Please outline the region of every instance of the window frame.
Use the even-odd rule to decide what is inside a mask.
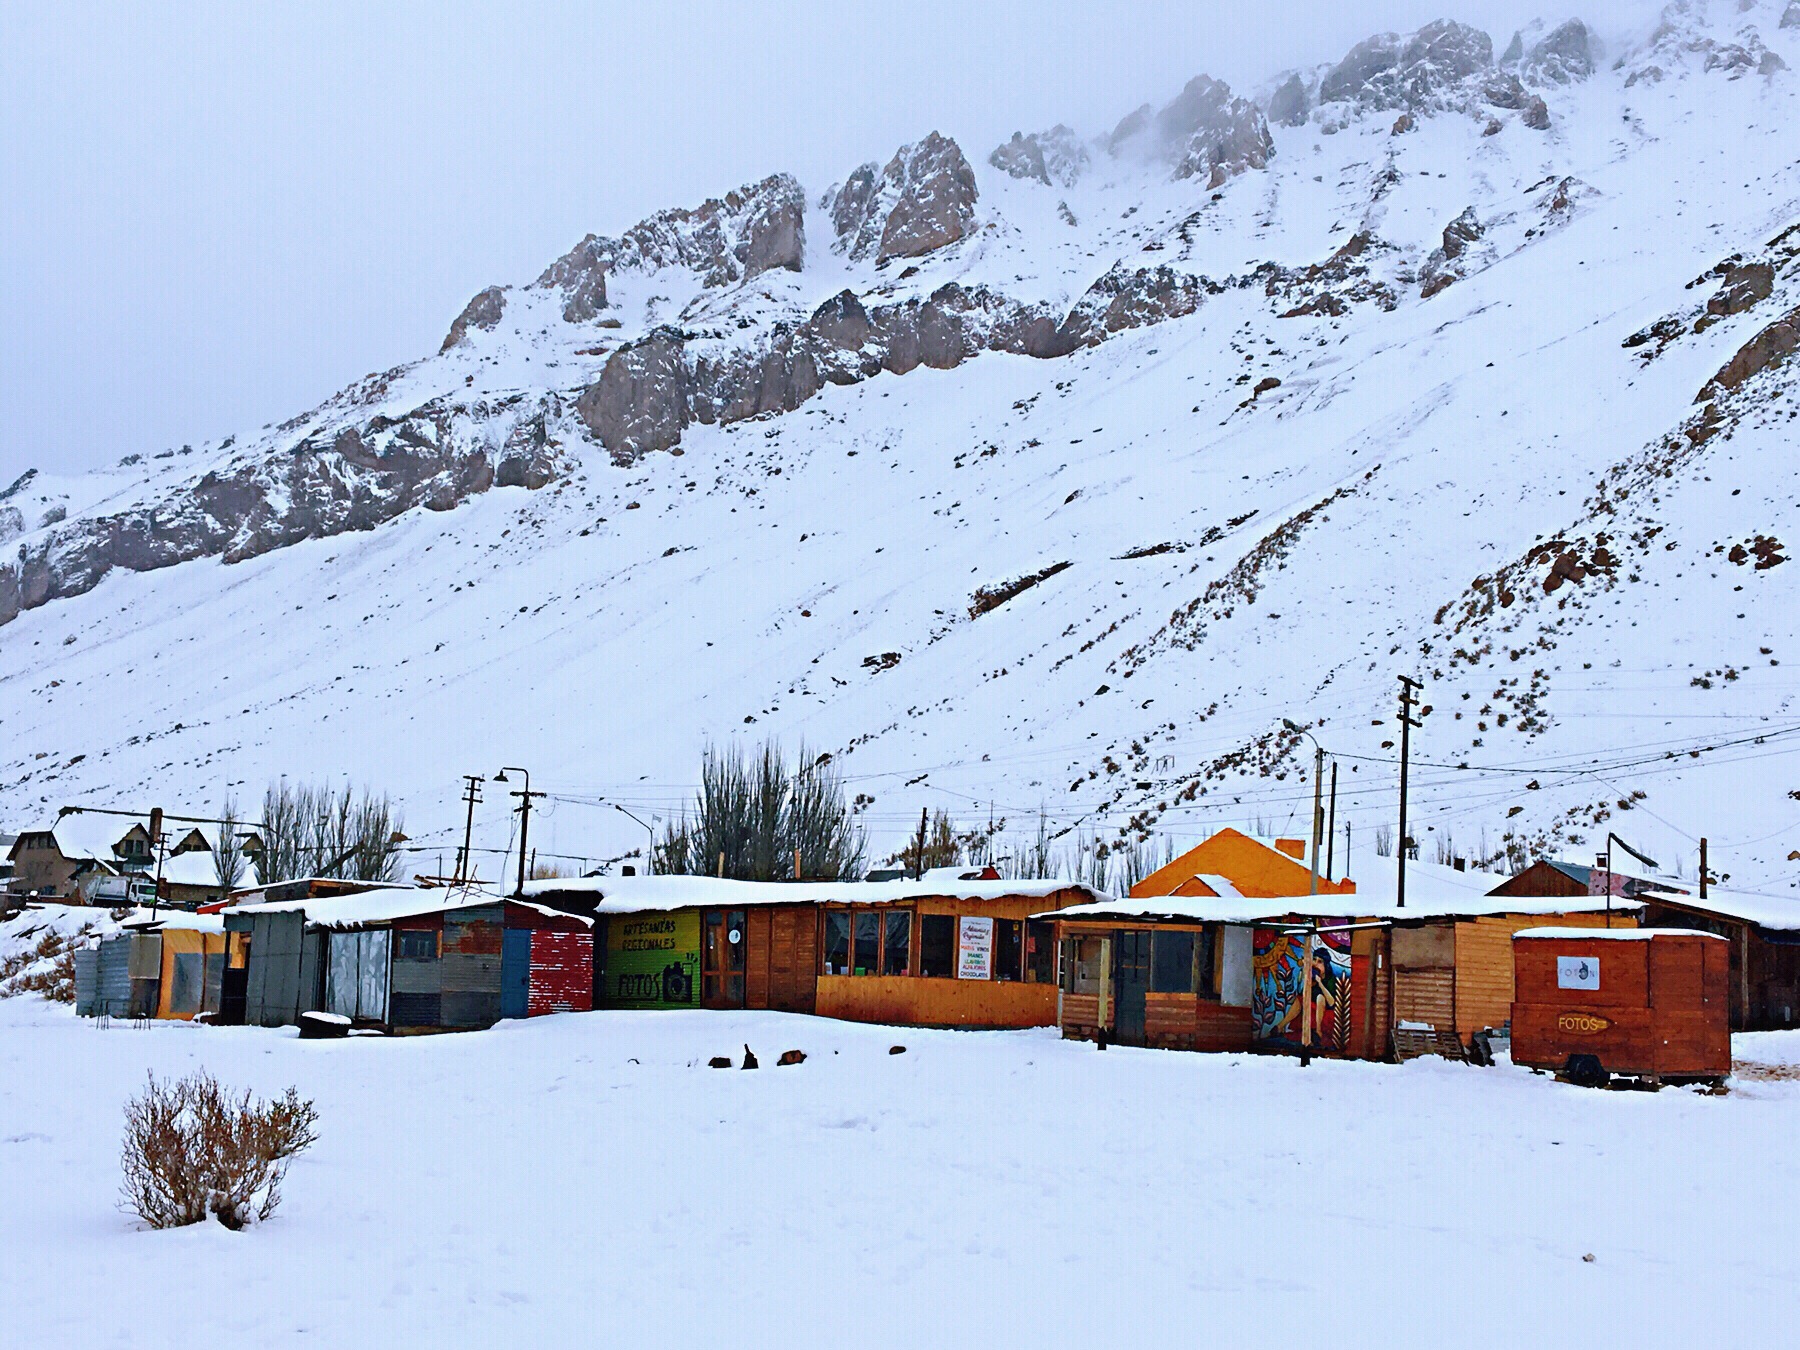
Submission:
[[[956,979],[957,975],[959,916],[954,914],[921,913],[918,919],[918,955],[916,965],[919,978],[936,979]],[[938,975],[926,970],[925,932],[927,924],[948,926],[947,969]]]

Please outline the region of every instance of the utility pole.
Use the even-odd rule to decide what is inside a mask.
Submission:
[[[1410,730],[1422,724],[1412,718],[1412,713],[1417,704],[1416,691],[1422,690],[1422,684],[1404,675],[1399,677],[1402,687],[1400,698],[1401,743],[1399,808],[1399,838],[1397,844],[1397,876],[1396,909],[1403,909],[1405,904],[1405,883],[1408,842],[1407,821]]]
[[[1324,750],[1315,743],[1315,764],[1313,776],[1314,796],[1310,836],[1309,859],[1310,865],[1309,896],[1316,896],[1319,877],[1318,854],[1321,844],[1321,832],[1323,821],[1322,794],[1323,790]]]
[[[160,900],[163,858],[163,847],[166,841],[166,835],[163,829],[163,810],[159,807],[153,807],[149,816],[149,826],[150,840],[156,855],[156,877],[150,917],[155,920]],[[129,879],[126,886],[129,897]]]
[[[929,808],[922,808],[921,817],[917,838],[917,846],[915,864],[915,879],[922,879],[924,870],[926,838]]]
[[[1326,879],[1328,883],[1333,880],[1334,864],[1335,826],[1335,812],[1337,789],[1337,763],[1334,758],[1331,769],[1329,821],[1326,828],[1327,850],[1327,858]]]
[[[470,878],[473,809],[481,801],[480,786],[486,780],[480,775],[464,775],[466,787],[463,799],[467,805],[465,840],[457,859],[455,883],[466,884]]]
[[[1699,898],[1704,901],[1708,895],[1709,876],[1708,869],[1708,840],[1703,836],[1699,841]]]
[[[545,792],[533,792],[529,786],[529,771],[515,766],[505,766],[494,777],[495,782],[508,782],[506,775],[509,771],[523,774],[524,786],[522,790],[514,791],[509,794],[521,799],[520,850],[517,896],[523,898],[527,869],[528,825],[532,799],[547,796]]]

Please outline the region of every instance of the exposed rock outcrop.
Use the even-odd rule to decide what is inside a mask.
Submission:
[[[1705,402],[1722,392],[1730,390],[1770,368],[1782,364],[1800,345],[1800,307],[1796,307],[1756,334],[1716,374],[1700,392],[1695,401]]]
[[[590,234],[537,278],[537,287],[561,289],[565,293],[564,318],[573,323],[594,320],[607,305],[606,279],[609,272],[657,270],[677,266],[699,274],[707,287],[720,287],[748,280],[768,270],[802,271],[804,261],[804,192],[792,175],[776,174],[693,208],[664,210],[643,220],[616,240]]]
[[[1519,62],[1519,74],[1528,82],[1536,85],[1574,83],[1589,77],[1595,69],[1594,39],[1588,27],[1579,19],[1571,19],[1550,32],[1534,44]]]
[[[973,171],[956,143],[934,131],[919,142],[901,147],[877,178],[872,163],[859,167],[844,184],[827,193],[821,204],[831,216],[837,237],[833,247],[859,261],[873,255],[878,262],[920,256],[966,237],[974,228],[974,208],[978,193]]]
[[[1148,104],[1123,118],[1106,141],[1107,149],[1115,156],[1128,154],[1170,164],[1175,178],[1200,177],[1214,188],[1244,170],[1264,168],[1275,150],[1265,113],[1250,100],[1234,97],[1226,84],[1201,74],[1190,81],[1176,98],[1153,114]]]
[[[1088,163],[1088,155],[1071,128],[1059,124],[1048,131],[1024,135],[1016,131],[1010,140],[995,149],[989,156],[989,164],[1015,178],[1033,180],[1049,185],[1072,187]]]
[[[80,519],[22,547],[16,557],[0,565],[0,623],[10,622],[20,611],[91,590],[114,568],[143,572],[215,554],[229,564],[309,539],[373,528],[415,507],[446,510],[495,485],[497,459],[510,482],[538,487],[555,477],[556,451],[545,430],[546,419],[560,415],[560,401],[548,394],[529,401],[524,396],[471,406],[437,400],[400,419],[382,416],[304,438],[283,453],[205,475],[186,488],[115,514]],[[487,439],[497,419],[514,420],[499,454],[490,451]]]
[[[1304,124],[1311,108],[1306,86],[1296,72],[1290,75],[1278,86],[1270,97],[1267,112],[1269,122],[1279,125],[1294,127]]]
[[[1321,81],[1319,103],[1350,102],[1366,108],[1402,108],[1416,110],[1444,104],[1451,92],[1466,79],[1493,67],[1492,41],[1485,32],[1455,21],[1441,20],[1426,25],[1404,40],[1394,33],[1378,34],[1357,44]]]
[[[590,233],[570,251],[547,268],[535,284],[541,288],[556,288],[565,291],[563,317],[567,322],[577,323],[593,321],[607,306],[606,279],[612,241],[604,240]]]
[[[1446,289],[1467,274],[1462,263],[1471,246],[1483,238],[1485,230],[1471,205],[1444,228],[1441,246],[1433,251],[1420,270],[1421,298],[1428,299]]]
[[[506,287],[490,286],[473,297],[454,321],[439,350],[444,352],[466,341],[469,328],[491,330],[497,326],[504,312]]]
[[[1780,29],[1800,29],[1800,0],[1790,0],[1781,17],[1779,24]]]

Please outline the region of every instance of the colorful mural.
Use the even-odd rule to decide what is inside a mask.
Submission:
[[[608,919],[604,976],[604,999],[608,1006],[634,1008],[668,1008],[698,1006],[699,985],[700,916],[696,910],[664,914],[615,916]]]
[[[1254,931],[1252,1017],[1254,1037],[1274,1047],[1299,1049],[1302,1045],[1302,1002],[1300,993],[1304,979],[1306,934],[1259,928]],[[1312,1047],[1318,1051],[1343,1051],[1349,1045],[1351,994],[1351,935],[1347,930],[1314,934],[1312,997]],[[1321,920],[1327,925],[1349,922],[1345,920]]]

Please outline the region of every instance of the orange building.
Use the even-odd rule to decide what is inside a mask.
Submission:
[[[1259,898],[1295,897],[1312,894],[1313,876],[1306,859],[1306,843],[1300,839],[1280,838],[1270,844],[1227,827],[1143,879],[1129,890],[1132,898],[1172,895]],[[1321,873],[1316,881],[1318,895],[1354,894],[1356,884],[1348,878],[1333,882]]]

